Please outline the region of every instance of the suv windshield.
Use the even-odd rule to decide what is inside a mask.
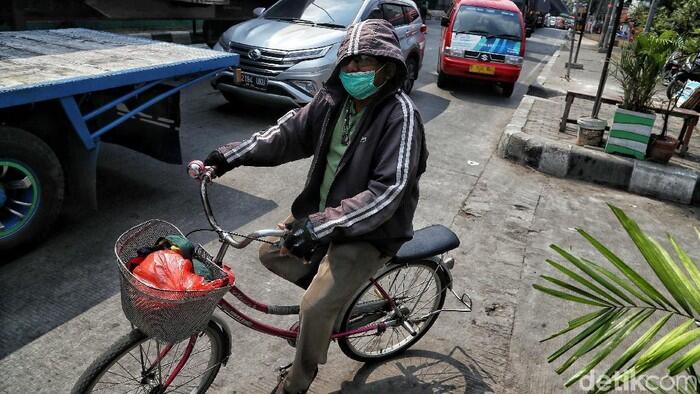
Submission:
[[[467,33],[481,35],[491,37],[506,38],[516,40],[521,40],[521,30],[519,16],[514,12],[495,9],[470,6],[461,6],[455,19],[453,31],[459,33]]]
[[[304,23],[332,27],[345,28],[354,21],[364,1],[365,0],[308,0],[304,1],[300,0],[280,0],[264,13],[264,18],[271,19],[287,20],[298,23]]]

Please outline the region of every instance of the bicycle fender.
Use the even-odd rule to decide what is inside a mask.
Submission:
[[[453,290],[453,277],[451,273],[451,271],[445,264],[441,258],[437,256],[433,256],[429,258],[426,259],[429,260],[434,261],[440,267],[440,271],[443,271],[438,273],[446,276],[448,288]]]
[[[231,354],[231,333],[230,329],[223,318],[215,314],[213,314],[209,323],[214,325],[223,332],[224,357],[223,358],[222,365],[226,365],[228,361]]]

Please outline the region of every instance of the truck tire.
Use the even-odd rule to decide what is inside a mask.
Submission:
[[[0,189],[0,253],[17,252],[40,241],[47,236],[60,211],[64,196],[64,177],[61,165],[55,153],[45,142],[36,136],[18,128],[0,127]]]

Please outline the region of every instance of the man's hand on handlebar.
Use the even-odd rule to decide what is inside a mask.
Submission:
[[[306,261],[310,261],[313,254],[319,243],[319,241],[316,237],[311,229],[311,224],[308,218],[302,218],[286,225],[287,233],[283,238],[281,254],[290,253],[295,256],[302,258]]]
[[[188,164],[187,168],[189,176],[194,179],[203,180],[207,179],[210,180],[216,177],[216,169],[212,166],[208,166],[200,160],[193,160]]]
[[[204,161],[204,165],[210,167],[214,168],[214,176],[219,177],[226,173],[229,165],[226,159],[222,153],[217,150],[213,150],[207,157]]]

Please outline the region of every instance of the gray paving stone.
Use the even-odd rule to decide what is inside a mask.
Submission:
[[[607,154],[603,152],[577,146],[573,146],[569,158],[569,166],[567,177],[601,184],[624,189],[628,187],[634,164],[633,160],[628,158]]]
[[[696,172],[679,168],[670,168],[667,166],[649,162],[635,161],[634,168],[631,175],[629,191],[640,194],[687,204],[691,204],[698,182],[698,175]]]
[[[569,165],[569,157],[571,150],[571,145],[555,144],[545,144],[538,165],[537,169],[542,172],[551,175],[562,178],[567,176]]]

